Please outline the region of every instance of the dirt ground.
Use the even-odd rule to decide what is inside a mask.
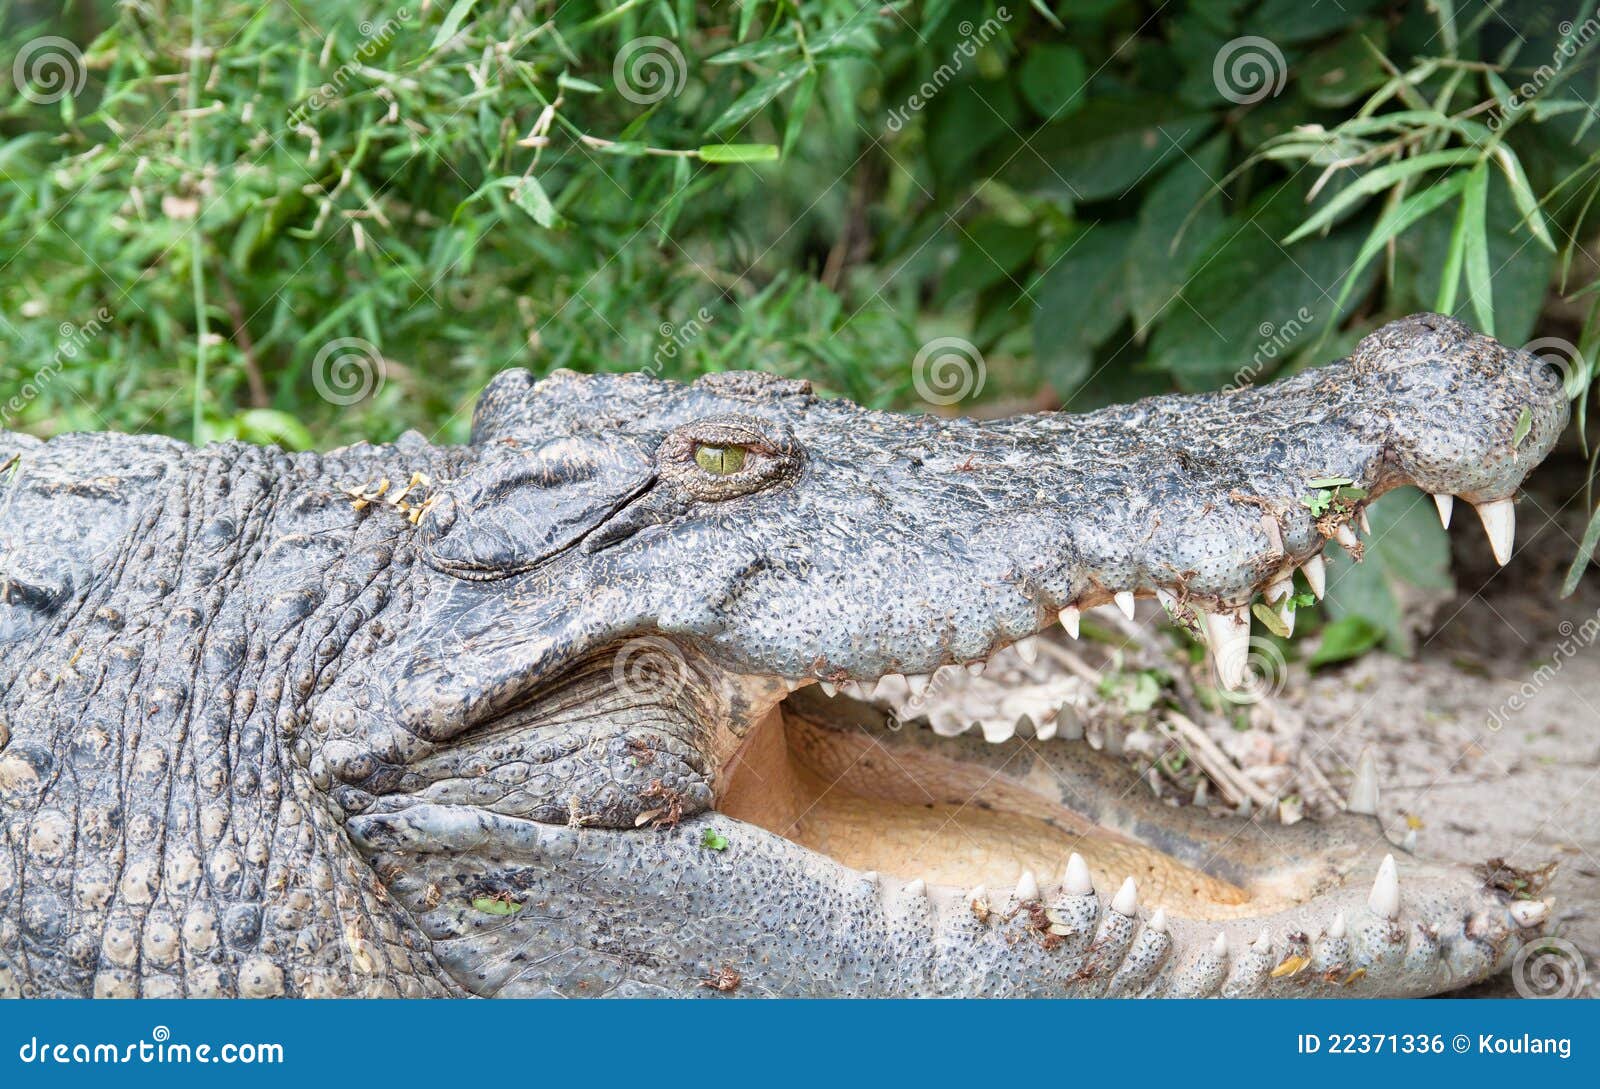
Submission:
[[[1571,471],[1556,467],[1518,502],[1517,556],[1505,569],[1496,569],[1470,507],[1458,503],[1452,536],[1459,593],[1437,612],[1413,662],[1375,653],[1344,669],[1317,674],[1300,709],[1308,721],[1307,743],[1322,750],[1317,762],[1325,767],[1352,766],[1364,745],[1374,746],[1382,785],[1380,814],[1393,839],[1416,827],[1418,853],[1472,862],[1498,857],[1527,868],[1555,859],[1560,867],[1546,894],[1555,900],[1553,935],[1575,945],[1586,961],[1578,994],[1600,995],[1600,642],[1600,571],[1592,570],[1573,598],[1559,598],[1560,585],[1583,528],[1585,510]],[[1491,995],[1516,994],[1506,975],[1472,992]]]

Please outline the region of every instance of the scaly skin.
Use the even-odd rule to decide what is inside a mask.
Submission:
[[[1138,800],[1119,764],[1063,740],[1025,747],[884,728],[869,703],[791,691],[817,680],[842,685],[984,659],[1119,592],[1160,593],[1180,612],[1204,612],[1224,660],[1238,642],[1227,618],[1312,558],[1355,509],[1319,527],[1300,501],[1314,478],[1345,477],[1375,496],[1404,483],[1483,504],[1506,499],[1555,443],[1568,411],[1558,381],[1534,360],[1434,315],[1387,325],[1343,361],[1256,390],[1156,399],[1076,417],[1046,413],[987,423],[871,412],[759,374],[720,374],[686,387],[645,377],[501,374],[480,402],[469,447],[435,448],[416,438],[317,455],[105,435],[38,440],[0,433],[0,461],[19,456],[0,494],[0,801],[7,819],[0,865],[0,993],[35,995],[714,994],[706,979],[760,994],[1424,994],[1491,974],[1544,919],[1543,903],[1508,904],[1475,870],[1405,858],[1369,886],[1388,845],[1361,817],[1269,830]],[[1241,889],[1264,907],[1205,919],[1143,909],[1110,876],[1082,873],[992,896],[865,874],[715,808],[741,788],[729,769],[762,738],[818,761],[848,745],[982,779],[1007,807],[1082,815],[1084,833],[1135,844]],[[696,459],[702,447],[743,450],[742,468],[720,476]]]

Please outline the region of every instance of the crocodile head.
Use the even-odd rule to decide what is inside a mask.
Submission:
[[[1147,400],[1085,415],[1037,414],[990,422],[883,413],[813,396],[807,384],[747,373],[713,375],[686,387],[649,377],[501,374],[478,405],[470,449],[432,486],[413,533],[405,626],[316,701],[316,761],[359,847],[428,933],[443,964],[477,994],[697,993],[741,985],[747,992],[815,994],[1416,994],[1444,990],[1491,973],[1544,918],[1540,901],[1509,902],[1468,867],[1418,860],[1387,845],[1375,821],[1370,765],[1362,770],[1347,814],[1288,827],[1213,818],[1151,799],[1120,762],[1072,740],[1064,665],[1039,664],[1039,633],[1053,647],[1076,635],[1082,610],[1153,596],[1210,643],[1223,688],[1244,676],[1252,598],[1283,603],[1297,571],[1320,594],[1328,539],[1359,553],[1364,506],[1403,485],[1476,505],[1502,563],[1512,550],[1512,494],[1566,424],[1562,384],[1538,362],[1441,316],[1416,316],[1375,331],[1345,360],[1257,389]],[[997,710],[1024,695],[1036,701],[1022,734]]]

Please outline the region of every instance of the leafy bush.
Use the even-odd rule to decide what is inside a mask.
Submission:
[[[958,334],[987,362],[979,399],[1060,401],[1080,409],[1148,393],[1259,381],[1333,356],[1382,320],[1422,308],[1449,310],[1517,345],[1539,332],[1564,336],[1577,393],[1600,340],[1594,260],[1580,246],[1600,183],[1595,2],[1405,3],[1381,0],[1200,0],[1156,6],[1122,0],[968,2],[614,0],[600,6],[517,0],[435,2],[131,0],[122,4],[8,5],[3,26],[15,78],[0,80],[1,398],[8,425],[43,430],[107,426],[307,444],[390,437],[407,426],[459,439],[476,389],[504,365],[692,374],[748,366],[803,376],[867,404],[917,405],[919,349]]]

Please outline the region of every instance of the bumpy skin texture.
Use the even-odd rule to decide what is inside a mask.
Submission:
[[[978,659],[1118,590],[1169,590],[1195,608],[1234,607],[1320,550],[1325,541],[1299,500],[1315,477],[1346,476],[1375,494],[1405,483],[1482,502],[1507,497],[1553,444],[1567,417],[1559,382],[1535,360],[1434,315],[1379,330],[1348,359],[1256,390],[1154,399],[1078,417],[1048,414],[985,422],[875,413],[760,374],[718,374],[686,387],[645,377],[501,374],[480,402],[469,447],[435,448],[416,438],[317,455],[110,435],[0,436],[0,461],[19,456],[0,493],[0,807],[0,993],[39,995],[713,994],[706,974],[735,966],[745,994],[1197,994],[1434,992],[1493,972],[1520,941],[1501,897],[1465,868],[1401,860],[1404,912],[1393,920],[1364,906],[1367,876],[1386,848],[1368,821],[1281,830],[1314,871],[1303,907],[1227,924],[1227,952],[1210,928],[1174,918],[1164,932],[1109,909],[1109,892],[1040,894],[1071,934],[1040,942],[1030,905],[998,899],[987,923],[951,892],[863,876],[777,836],[711,813],[729,754],[797,682],[863,680]],[[1122,772],[1082,748],[1049,757],[1105,805],[1097,818],[1240,881],[1278,881],[1253,833],[1166,809],[1127,810]],[[637,683],[638,649],[671,650],[672,684]],[[701,447],[744,451],[732,475],[709,473],[696,460]],[[635,827],[666,799],[685,816],[674,828]],[[698,846],[713,818],[729,849]],[[1327,933],[1335,909],[1346,910],[1348,936]],[[925,735],[893,743],[965,745]],[[1305,968],[1271,975],[1301,950]]]

